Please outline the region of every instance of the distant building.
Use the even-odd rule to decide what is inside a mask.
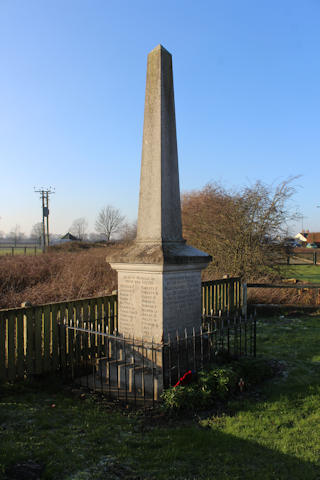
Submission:
[[[69,232],[68,232],[62,237],[61,238],[61,243],[69,242],[74,241],[80,241],[80,239],[76,237]]]
[[[295,239],[299,240],[301,242],[306,243],[308,242],[307,237],[307,233],[305,232],[301,232],[303,233],[297,233],[299,234],[295,235]]]
[[[320,247],[320,232],[311,232],[307,230],[308,231],[303,231],[299,233],[294,237],[305,244],[316,244],[319,249]]]

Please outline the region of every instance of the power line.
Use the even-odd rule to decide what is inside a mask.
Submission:
[[[49,199],[50,195],[55,193],[55,189],[51,187],[45,189],[40,187],[37,191],[35,187],[34,190],[36,193],[40,193],[40,198],[42,202],[42,248],[44,252],[48,246],[50,242],[49,237]]]

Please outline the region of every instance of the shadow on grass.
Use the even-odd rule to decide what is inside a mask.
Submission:
[[[96,401],[91,396],[82,397],[62,388],[58,381],[49,383],[40,381],[24,385],[23,383],[1,389],[0,407],[1,445],[0,461],[1,469],[0,478],[12,480],[16,477],[4,474],[14,465],[31,460],[43,466],[42,480],[90,480],[121,479],[125,480],[210,479],[304,479],[313,480],[320,478],[320,467],[305,456],[305,451],[300,452],[298,443],[294,446],[281,444],[282,453],[275,442],[271,447],[265,432],[261,431],[259,436],[253,429],[246,430],[246,422],[237,424],[237,432],[221,431],[226,418],[215,419],[207,428],[177,420],[170,425],[156,426],[151,420],[147,425],[142,417],[129,411],[124,416],[124,410],[110,407]],[[294,449],[301,460],[292,454]]]
[[[257,443],[254,439],[250,440],[242,439],[230,434],[215,430],[198,430],[192,428],[173,431],[168,439],[169,443],[166,448],[153,432],[154,442],[148,445],[148,440],[143,444],[146,451],[152,446],[157,449],[157,462],[148,459],[145,472],[155,479],[183,478],[188,479],[249,479],[268,479],[315,480],[320,478],[320,465],[300,459],[292,455],[281,453],[275,449],[268,448]]]

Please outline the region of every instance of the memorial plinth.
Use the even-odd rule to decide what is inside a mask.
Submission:
[[[160,44],[148,56],[142,154],[137,238],[132,246],[107,258],[111,265],[118,273],[118,330],[120,334],[137,338],[152,339],[157,343],[166,341],[169,335],[173,339],[177,331],[197,329],[201,324],[201,270],[207,266],[211,259],[209,255],[186,244],[182,236],[180,195],[172,65],[172,56]]]

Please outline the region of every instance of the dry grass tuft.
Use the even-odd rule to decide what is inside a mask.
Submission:
[[[117,286],[117,274],[106,261],[106,257],[110,254],[128,247],[131,243],[121,243],[105,245],[101,244],[95,245],[78,242],[51,248],[48,253],[37,256],[28,256],[18,255],[14,257],[0,256],[0,309],[16,307],[27,301],[34,305],[103,295],[111,293]],[[249,288],[248,293],[248,302],[252,304],[284,304],[307,305],[320,305],[320,299],[318,290],[306,290],[301,283],[301,289],[259,289]],[[222,278],[221,274],[214,277],[206,270],[203,274],[203,280],[211,280],[215,278]],[[260,278],[261,283],[272,279]]]
[[[301,289],[290,289],[282,288],[284,289],[268,288],[248,288],[248,304],[271,304],[278,305],[283,304],[301,306],[314,306],[320,304],[320,297],[317,289],[309,289],[303,288],[303,284],[301,284]]]
[[[98,247],[86,248],[73,246],[71,251],[67,251],[71,248],[67,246],[64,248],[52,249],[47,253],[37,256],[0,257],[0,308],[7,308],[20,306],[22,302],[29,301],[34,305],[39,304],[102,295],[109,293],[116,288],[116,274],[106,262],[108,247]]]

